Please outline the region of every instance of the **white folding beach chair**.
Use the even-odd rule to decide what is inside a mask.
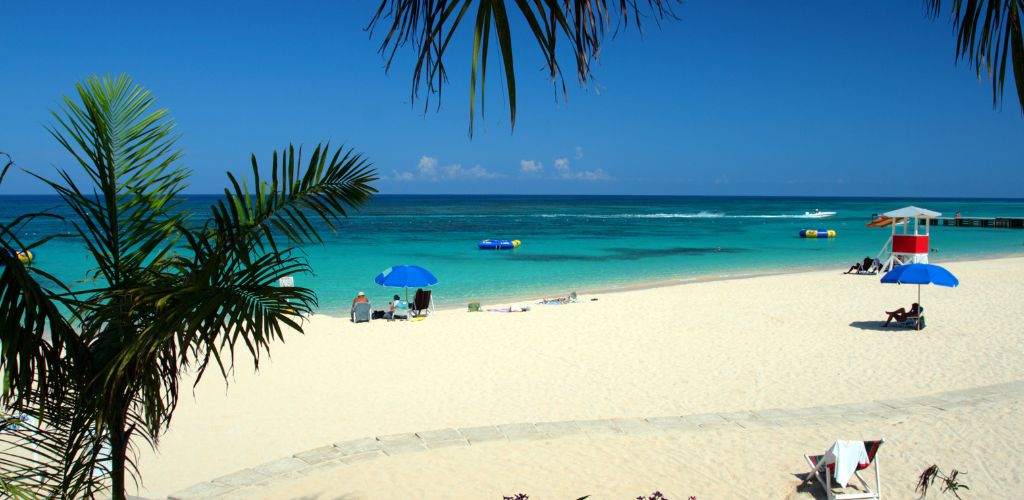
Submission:
[[[826,461],[826,454],[816,455],[803,455],[811,469],[804,481],[808,481],[813,476],[824,488],[828,500],[842,500],[881,499],[880,471],[877,456],[878,449],[884,442],[884,438],[874,441],[863,441],[869,462],[859,464],[853,475],[859,480],[864,491],[844,492],[837,492],[833,489],[839,485],[833,485],[834,464]],[[859,472],[874,464],[875,480],[874,490]]]

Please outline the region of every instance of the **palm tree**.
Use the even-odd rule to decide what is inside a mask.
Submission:
[[[426,90],[428,102],[432,94],[440,95],[447,78],[444,60],[451,39],[474,5],[469,96],[470,103],[469,134],[473,133],[477,83],[479,79],[481,117],[484,109],[484,89],[491,33],[496,35],[500,51],[500,60],[505,76],[511,124],[516,125],[516,88],[512,42],[508,11],[505,0],[382,0],[367,28],[372,31],[383,25],[385,33],[379,50],[386,58],[386,70],[390,69],[399,48],[410,46],[415,56],[411,96],[414,101],[422,88]],[[673,7],[682,0],[515,0],[513,10],[525,22],[542,54],[551,79],[566,92],[557,50],[561,38],[569,48],[563,52],[574,62],[579,83],[585,87],[592,77],[591,63],[598,58],[605,34],[615,22],[617,30],[633,24],[642,30],[641,19],[646,16],[658,23],[676,18]],[[1002,98],[1007,67],[1011,67],[1022,112],[1024,112],[1024,40],[1021,29],[1024,12],[1024,0],[950,0],[950,18],[957,33],[956,60],[965,59],[973,65],[979,78],[987,71],[993,82],[993,105],[998,107]],[[943,11],[943,0],[925,0],[926,10],[935,18]]]
[[[36,176],[52,188],[76,217],[69,223],[95,263],[88,287],[70,287],[42,269],[21,263],[14,252],[39,246],[48,239],[30,242],[19,240],[20,227],[50,213],[31,214],[0,225],[0,369],[5,376],[0,408],[4,408],[0,443],[9,448],[0,455],[1,488],[62,497],[92,496],[109,486],[115,498],[124,498],[127,474],[138,480],[134,459],[139,439],[155,447],[175,412],[181,373],[195,371],[200,378],[212,364],[226,377],[235,364],[235,353],[248,351],[257,367],[261,355],[288,329],[302,330],[303,319],[318,303],[312,289],[275,287],[278,278],[311,270],[293,246],[320,241],[320,226],[334,229],[336,220],[371,199],[375,177],[368,160],[348,149],[317,145],[304,165],[302,151],[291,147],[273,154],[268,178],[252,157],[252,186],[228,173],[231,186],[206,214],[191,213],[181,203],[189,172],[181,166],[173,124],[165,109],[153,109],[154,98],[123,74],[115,78],[91,77],[76,86],[78,101],[66,97],[50,131],[88,177],[88,186],[80,186],[65,169],[53,180]],[[0,183],[11,166],[9,161],[0,173]]]

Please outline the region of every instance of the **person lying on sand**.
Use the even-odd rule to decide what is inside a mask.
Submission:
[[[552,298],[553,299],[546,298],[542,299],[541,303],[546,304],[552,304],[573,303],[577,301],[577,295],[575,291],[572,291],[568,296],[564,297]]]
[[[919,303],[913,303],[909,311],[905,310],[904,308],[900,308],[894,311],[886,311],[888,318],[883,327],[887,327],[894,320],[898,322],[902,322],[909,318],[918,317],[919,313]]]

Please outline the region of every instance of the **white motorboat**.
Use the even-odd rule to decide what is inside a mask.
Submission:
[[[821,211],[816,209],[812,212],[805,212],[804,216],[808,218],[825,218],[835,216],[838,212],[830,211]]]

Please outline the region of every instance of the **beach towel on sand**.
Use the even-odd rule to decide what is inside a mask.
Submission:
[[[859,465],[870,463],[863,441],[857,441],[837,440],[829,449],[825,454],[824,458],[825,464],[834,464],[834,476],[835,482],[845,488]]]
[[[510,306],[507,308],[492,308],[486,309],[490,312],[510,313],[511,312],[527,312],[531,309],[527,306],[519,306]]]

